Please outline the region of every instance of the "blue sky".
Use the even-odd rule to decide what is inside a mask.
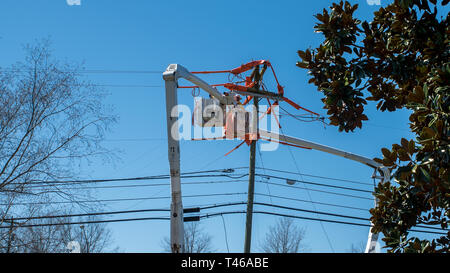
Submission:
[[[22,45],[47,37],[51,39],[55,57],[69,61],[82,62],[87,70],[138,70],[163,71],[170,63],[179,63],[193,71],[230,69],[252,60],[267,59],[274,65],[280,82],[285,88],[286,96],[303,106],[324,115],[320,93],[308,81],[307,72],[296,67],[297,50],[317,46],[323,37],[313,31],[315,20],[314,15],[330,5],[333,1],[178,1],[134,1],[81,0],[81,6],[68,6],[65,0],[2,0],[0,4],[0,66],[7,66],[23,58]],[[146,88],[106,88],[110,94],[104,103],[112,105],[120,119],[106,137],[105,146],[119,150],[120,161],[112,164],[99,160],[81,168],[79,176],[93,178],[130,177],[168,173],[164,90],[162,74],[89,74],[89,79],[95,83],[107,85],[153,85],[162,87]],[[380,155],[380,149],[400,141],[401,137],[413,138],[408,129],[408,112],[378,113],[372,103],[366,109],[369,120],[363,128],[352,133],[339,133],[336,127],[325,127],[320,123],[304,123],[286,118],[282,119],[284,133],[372,158]],[[248,166],[248,147],[244,145],[226,157],[222,156],[237,145],[239,141],[182,141],[181,146],[181,171]],[[348,179],[370,183],[371,169],[358,163],[315,151],[290,148],[302,173]],[[117,247],[129,252],[160,252],[160,240],[169,234],[169,221],[144,221],[110,224]],[[366,241],[368,228],[324,223],[324,227],[336,252],[345,252],[351,245]],[[120,190],[114,189],[101,189],[94,193],[97,199],[169,196],[171,190],[167,186]],[[278,150],[257,155],[256,165],[296,172],[296,167],[287,146],[281,146]],[[305,244],[310,252],[331,252],[330,248],[319,222],[296,220],[296,224],[306,228]],[[241,252],[243,248],[245,215],[231,215],[224,218],[227,230],[230,252]],[[183,185],[183,194],[187,195],[246,191],[247,183],[203,185]],[[170,199],[108,203],[105,210],[169,208]],[[226,252],[223,224],[219,217],[200,221],[202,226],[213,238],[214,249]],[[325,194],[311,191],[311,198],[315,201],[370,208],[374,201]],[[254,215],[253,251],[257,251],[267,229],[277,219],[273,216]],[[256,192],[294,198],[309,199],[305,191],[256,183]],[[185,206],[238,201],[245,201],[245,195],[225,197],[188,198],[183,201]],[[360,5],[356,15],[369,21],[372,13],[380,6],[369,5],[364,1],[349,1]],[[317,210],[367,217],[369,212],[340,209],[317,205]],[[310,204],[272,198],[272,203],[312,210]],[[179,90],[179,103],[191,105],[193,100],[190,90]],[[268,197],[257,196],[256,201],[271,202]],[[334,181],[325,181],[330,184],[352,186]],[[302,216],[317,217],[313,214],[295,213]],[[371,186],[358,186],[370,190]],[[141,214],[136,217],[154,216]],[[213,76],[205,80],[217,80]],[[370,198],[370,194],[359,194]],[[289,175],[297,179],[302,177]]]

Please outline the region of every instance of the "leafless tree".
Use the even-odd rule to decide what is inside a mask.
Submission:
[[[14,245],[16,251],[31,252],[61,252],[66,249],[61,240],[74,237],[82,241],[81,230],[75,231],[73,226],[52,226],[27,228],[15,227],[16,223],[5,222],[13,217],[23,218],[43,215],[47,211],[59,214],[68,209],[60,206],[53,208],[50,204],[57,199],[64,199],[74,203],[81,198],[90,198],[88,190],[78,190],[84,186],[79,185],[77,191],[73,187],[73,183],[63,183],[59,181],[79,178],[77,166],[97,156],[103,159],[112,159],[112,153],[101,145],[105,133],[116,119],[102,101],[106,93],[87,81],[79,71],[83,70],[81,66],[57,61],[52,57],[49,42],[45,40],[25,47],[26,59],[7,68],[0,68],[0,227],[10,226],[10,229],[0,228],[0,242],[6,242],[6,249]],[[84,233],[89,238],[97,238],[96,242],[86,241],[86,251],[97,251],[103,249],[103,241],[110,236],[102,225],[85,226]],[[26,220],[19,223],[23,225],[36,222],[31,220]],[[26,210],[22,204],[32,204]],[[103,237],[99,236],[100,231],[104,232]],[[46,221],[57,221],[53,219]]]
[[[366,246],[364,242],[358,242],[360,243],[355,245],[352,242],[351,247],[348,252],[351,253],[363,253],[365,252],[365,248]]]
[[[20,62],[6,69],[0,69],[0,192],[5,193],[38,194],[42,193],[42,189],[38,187],[29,187],[34,184],[51,185],[50,181],[65,179],[73,177],[76,160],[83,160],[99,154],[108,155],[108,151],[100,145],[106,130],[115,119],[109,112],[102,102],[103,94],[96,86],[89,83],[83,79],[79,72],[81,68],[76,65],[64,64],[52,59],[48,41],[43,41],[34,46],[26,46],[26,57],[24,62]],[[45,192],[58,190],[56,187],[46,188]]]
[[[65,253],[74,251],[84,253],[114,252],[118,250],[111,248],[112,244],[112,240],[111,231],[102,223],[96,223],[81,225],[74,224],[70,225],[66,224],[71,220],[50,218],[43,221],[27,221],[26,226],[22,223],[13,221],[9,223],[11,227],[2,232],[7,236],[2,236],[0,240],[0,252],[39,253]],[[42,226],[29,226],[34,224]],[[90,222],[96,218],[91,218]]]
[[[214,251],[212,247],[212,237],[204,231],[202,227],[200,226],[198,222],[190,222],[184,225],[184,231],[185,253],[210,253]],[[165,237],[162,242],[163,247],[165,252],[171,252],[171,245],[169,237]]]
[[[305,234],[304,228],[299,227],[295,225],[293,219],[287,217],[283,217],[278,219],[275,225],[271,226],[266,234],[265,238],[261,245],[262,251],[268,253],[297,253],[303,248],[302,244]]]

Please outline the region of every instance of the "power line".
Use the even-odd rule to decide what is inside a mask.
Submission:
[[[324,124],[324,119],[323,117],[307,116],[300,116],[292,114],[285,109],[283,107],[279,106],[287,115],[299,121],[303,122],[307,122],[322,121]],[[307,120],[303,119],[305,118],[309,118]]]
[[[343,208],[356,210],[367,211],[367,209],[363,208],[335,204],[320,202],[305,200],[294,198],[280,196],[274,195],[270,195],[274,198],[286,200],[301,202],[307,203],[311,203],[328,206]],[[270,196],[265,194],[259,193],[255,193],[255,195],[264,196],[268,197]]]
[[[99,87],[110,87],[127,88],[161,88],[165,86],[160,85],[138,85],[120,84],[91,84],[88,86]]]
[[[278,208],[302,212],[311,213],[316,213],[315,211],[297,208],[290,207],[265,203],[255,202],[256,205],[260,205]],[[327,212],[317,211],[317,213],[329,216],[345,218],[359,220],[366,221],[370,221],[370,219],[368,218],[359,217],[332,213]],[[427,226],[421,225],[416,225],[416,227],[432,229],[437,230],[443,230],[447,231],[447,230],[440,228]]]
[[[77,214],[50,215],[39,216],[25,217],[19,218],[21,217],[6,218],[2,220],[6,222],[17,221],[23,221],[43,219],[62,218],[80,217],[97,216],[103,215],[124,214],[131,213],[154,212],[168,212],[171,210],[162,208],[160,209],[151,209],[129,210],[114,211],[106,212],[96,212]],[[198,207],[203,210],[207,210],[209,209],[236,205],[245,204],[245,202],[237,202],[233,203],[217,204],[205,206],[188,206],[191,207]],[[187,209],[189,208],[184,208]]]
[[[297,180],[284,177],[275,176],[269,175],[263,174],[265,175],[260,174],[256,174],[256,175],[261,176],[263,176],[276,179],[284,180],[288,179],[292,180],[296,182],[300,182],[306,184],[314,185],[319,186],[329,187],[341,189],[346,190],[362,192],[368,193],[372,193],[373,191],[366,190],[362,189],[347,187],[332,185],[320,183],[309,181],[301,180]]]
[[[266,175],[266,171],[264,170],[266,170],[263,162],[262,154],[260,149],[256,149],[258,150],[258,155],[259,153],[260,160],[264,174],[265,175]],[[270,192],[269,184],[266,184],[267,189],[269,196],[271,195],[271,190]],[[272,204],[272,198],[270,197],[270,200]]]
[[[169,199],[172,197],[170,196],[161,196],[157,197],[152,197],[130,198],[109,199],[99,200],[87,200],[65,201],[57,201],[41,202],[21,203],[17,203],[13,205],[39,205],[58,204],[62,204],[85,203],[95,203],[100,202],[98,203],[107,202],[116,202],[131,201],[154,200],[165,199]],[[220,196],[224,196],[241,195],[248,194],[245,192],[237,192],[233,193],[218,193],[210,194],[188,195],[182,197],[184,198],[205,197]],[[6,204],[0,204],[1,205],[8,205]]]
[[[2,220],[6,222],[17,221],[25,221],[43,219],[65,218],[80,217],[98,216],[102,215],[106,215],[125,214],[132,213],[153,212],[168,212],[171,210],[169,209],[141,209],[139,210],[132,210],[120,211],[100,212],[86,213],[80,214],[76,214],[54,215],[37,216],[31,217],[20,217],[22,218],[15,217],[12,219],[4,219]]]
[[[152,141],[165,141],[168,139],[164,138],[120,138],[118,139],[105,139],[102,141],[113,142],[135,142]]]
[[[166,186],[170,186],[170,183],[158,183],[154,184],[138,184],[124,185],[102,186],[96,186],[76,187],[72,187],[71,185],[69,189],[73,190],[80,189],[105,189],[126,188],[130,188],[151,187]],[[202,181],[188,182],[184,182],[183,185],[191,185],[212,184],[228,183],[233,182],[231,183],[238,182],[245,182],[248,180],[220,180],[218,181]],[[53,187],[50,185],[32,185],[28,187],[31,188],[38,188]]]
[[[285,113],[286,114],[278,114],[280,115],[284,115],[289,116],[299,121],[304,122],[308,122],[321,121],[324,125],[329,126],[331,125],[329,124],[324,121],[326,117],[320,116],[321,117],[309,116],[295,115],[289,112],[285,109],[283,107],[279,106]],[[411,134],[411,130],[396,127],[392,127],[383,125],[375,124],[366,121],[365,125],[377,127],[394,130],[405,131],[410,132]]]
[[[74,184],[97,183],[119,182],[124,181],[154,180],[169,179],[170,175],[158,175],[156,176],[130,177],[126,178],[93,179],[82,180],[50,181],[34,181],[26,183],[29,188],[34,188],[50,186],[53,184]],[[285,177],[263,174],[254,174],[261,177],[263,177],[284,180],[288,179],[307,184],[318,186],[361,192],[372,193],[372,191],[349,187],[345,187],[309,181],[292,179]],[[334,192],[299,187],[268,182],[262,182],[272,185],[296,188],[301,189],[337,195],[355,198],[371,200],[371,198]],[[245,173],[233,175],[227,174],[205,175],[181,175],[180,178],[200,178],[223,177],[227,177],[235,180],[249,175]],[[123,188],[128,187],[151,186],[149,185],[129,185],[125,186],[116,186],[94,187],[90,188]],[[213,170],[209,171],[203,171],[203,173],[210,172],[223,172],[227,170]],[[188,174],[202,173],[200,172],[188,172]],[[152,184],[156,186],[160,186],[164,184]],[[188,182],[183,184],[189,184]]]
[[[320,211],[316,211],[304,209],[290,207],[279,205],[265,203],[259,202],[255,202],[255,205],[259,205],[266,206],[283,209],[296,211],[301,212],[311,213],[315,214],[315,213],[324,215],[337,217],[346,218],[357,220],[369,221],[371,219],[361,217],[351,216],[339,214],[324,212]]]
[[[273,204],[266,203],[262,202],[254,202],[255,205],[267,206],[272,207],[296,211],[310,213],[316,213],[315,211],[310,210],[291,207]],[[318,211],[317,213],[329,216],[348,218],[358,220],[368,221],[371,219],[365,218],[345,215]],[[237,202],[233,203],[229,203],[225,204],[213,205],[201,208],[199,209],[202,210],[206,210],[214,208],[233,206],[246,204],[246,202]]]
[[[170,218],[164,217],[147,217],[143,218],[131,218],[108,220],[82,221],[72,222],[55,223],[37,224],[28,224],[15,226],[15,228],[36,227],[54,226],[69,225],[81,225],[85,224],[108,223],[126,222],[135,221],[160,220],[170,220]],[[294,218],[306,220],[327,222],[331,223],[344,224],[358,226],[370,227],[370,224],[365,224],[348,222],[335,220],[314,218],[284,214],[270,212],[264,211],[254,211],[253,213],[259,214],[263,214]],[[212,213],[200,216],[200,218],[206,218],[225,215],[234,214],[245,214],[247,211],[231,211],[227,212]],[[416,232],[432,234],[446,235],[446,233],[411,229],[410,232]],[[0,229],[9,228],[11,226],[0,226]]]
[[[86,200],[64,201],[45,202],[27,203],[17,203],[13,205],[33,205],[44,204],[59,203],[66,204],[75,203],[98,202],[107,202],[134,201],[154,199],[166,199],[171,197],[147,197],[143,198],[130,198],[118,199],[96,200],[92,200],[84,201]],[[255,195],[267,196],[271,198],[279,198],[287,200],[291,200],[316,204],[320,204],[330,206],[360,210],[367,210],[360,208],[354,207],[341,205],[304,200],[286,197],[272,195],[267,195],[259,193],[255,193]],[[79,189],[100,188],[126,188],[162,186],[169,186],[169,183],[159,183],[157,184],[124,185],[112,186],[102,186],[78,188]],[[319,190],[315,189],[308,189],[311,191],[347,197],[370,200],[372,199],[360,196],[351,195],[328,191]],[[232,181],[204,181],[190,182],[182,183],[185,185],[214,184],[217,183],[244,182],[247,180],[236,180]],[[305,190],[305,188],[296,186],[284,185],[283,184],[273,183],[265,181],[258,180],[255,182],[262,183],[266,183],[277,186],[284,187],[299,189]],[[44,187],[44,185],[40,185],[39,187]],[[77,189],[72,187],[70,189]],[[6,205],[5,203],[0,205]]]
[[[319,218],[313,218],[293,215],[291,214],[286,214],[276,213],[264,211],[253,211],[253,213],[258,214],[264,214],[285,217],[294,218],[306,220],[324,222],[342,224],[350,225],[367,227],[371,227],[371,224],[356,223],[343,221]],[[245,211],[227,211],[229,212],[225,212],[213,213],[200,216],[200,218],[206,218],[218,216],[222,215],[237,214],[244,214],[247,212]],[[409,231],[415,232],[428,233],[433,234],[446,235],[446,233],[429,231],[425,231],[421,230],[412,229]]]
[[[16,205],[50,204],[73,203],[102,202],[109,202],[132,201],[147,200],[164,199],[168,199],[172,197],[168,196],[164,196],[162,197],[155,197],[133,198],[116,199],[98,200],[67,201],[59,202],[47,202],[25,203],[17,203]],[[134,210],[130,211],[108,212],[93,213],[81,214],[67,215],[51,216],[45,216],[26,218],[27,219],[40,219],[47,218],[70,217],[76,217],[100,215],[104,215],[126,213],[132,213],[154,211],[170,211],[167,209],[152,209],[148,210]],[[367,211],[367,209],[357,208],[358,207],[345,206],[334,204],[310,201],[280,196],[263,194],[261,193],[255,193],[255,195],[260,196],[269,196],[275,198],[294,201],[304,202],[337,207],[360,210]],[[321,214],[339,217],[346,217],[346,216],[337,214],[326,213],[317,211],[313,211],[288,207],[277,205],[268,204],[266,205],[282,208],[289,209],[306,212]],[[183,196],[183,198],[204,197],[220,196],[239,195],[244,195],[247,193],[225,193],[213,194],[193,195]],[[233,205],[246,204],[244,201],[239,203],[225,204],[213,205],[205,207],[201,209],[206,209],[215,208]],[[347,216],[349,218],[361,220],[365,220],[369,221],[371,219],[351,216]],[[440,229],[426,226],[417,226],[419,227],[433,229]],[[264,203],[259,202],[255,202],[255,204],[263,205]],[[19,218],[15,218],[15,220],[24,220]]]
[[[97,186],[77,187],[79,188],[74,187],[70,187],[70,189],[104,189],[111,188],[109,189],[118,188],[127,188],[148,187],[165,186],[169,186],[171,183],[159,183],[157,184],[138,184],[128,185],[106,186]],[[347,197],[367,200],[371,200],[373,199],[361,196],[346,194],[336,192],[314,189],[308,189],[309,191],[313,191],[323,193]],[[208,181],[186,182],[182,185],[190,185],[211,184],[226,183],[241,182],[245,182],[248,180],[233,180],[229,181]],[[280,184],[278,183],[267,182],[267,181],[256,180],[257,183],[264,183],[275,186],[292,188],[297,189],[306,190],[306,188],[297,186]],[[51,185],[31,185],[30,188],[40,188],[51,187]],[[102,182],[113,182],[118,180],[102,180],[100,181],[96,180],[95,183]],[[169,179],[167,178],[157,178],[160,179]],[[128,179],[124,180],[119,181],[128,181]],[[147,180],[145,179],[136,179],[139,180]],[[316,201],[312,203],[317,203]],[[267,195],[270,197],[271,195]]]
[[[373,201],[373,199],[372,198],[362,197],[364,196],[353,195],[340,193],[329,191],[314,189],[308,189],[310,188],[296,186],[286,185],[276,183],[260,181],[258,181],[256,182],[263,183],[269,183],[272,185],[280,186],[283,187],[287,187],[296,189],[300,189],[304,190],[317,192],[335,195],[340,196],[353,198],[360,199],[369,200]],[[311,200],[310,200],[311,202],[313,201]]]
[[[367,183],[358,181],[350,180],[346,179],[336,178],[324,176],[320,176],[309,174],[301,173],[302,176],[306,176],[311,177],[325,179],[351,183],[365,185],[374,186],[370,183]],[[289,171],[282,170],[269,168],[263,168],[266,170],[275,172],[291,174],[297,175],[300,173],[297,173]],[[256,167],[259,168],[261,167]]]
[[[82,217],[94,216],[105,215],[122,214],[131,213],[154,212],[166,212],[171,210],[169,209],[142,209],[138,210],[124,210],[120,211],[102,212],[97,212],[78,214],[49,215],[26,217],[21,217],[7,218],[3,219],[4,222],[8,222],[15,221],[25,221],[43,219],[61,218]],[[246,202],[242,201],[240,202],[228,203],[208,205],[206,206],[188,206],[191,208],[197,208],[200,210],[206,210],[223,207],[242,205],[246,204]],[[260,204],[266,204],[264,203],[259,203]],[[189,209],[188,207],[184,209]]]
[[[153,180],[170,179],[170,175],[165,174],[163,175],[148,176],[136,177],[116,178],[102,179],[96,179],[74,180],[63,180],[43,181],[45,180],[37,181],[32,181],[24,183],[10,183],[10,185],[23,184],[64,184],[73,183],[77,184],[86,183],[92,183],[115,182],[125,181],[148,180]],[[234,172],[230,169],[224,169],[220,170],[211,170],[203,171],[189,172],[181,173],[180,178],[199,178],[222,177],[226,177],[234,179],[238,179],[246,176],[249,174],[236,174],[234,175],[228,174]],[[206,173],[210,173],[212,172],[222,172],[225,174],[207,175],[192,175],[190,174]]]
[[[271,204],[263,202],[254,202],[255,205],[259,205],[272,207],[284,209],[297,211],[311,213],[316,213],[316,211],[292,207],[285,206],[281,205],[277,205],[272,203]],[[370,221],[370,219],[368,218],[359,217],[355,216],[332,213],[328,212],[318,211],[318,213],[329,216],[339,217],[352,219],[366,221]],[[221,204],[216,204],[200,207],[202,206],[199,206],[200,210],[206,210],[215,208],[232,206],[239,205],[243,205],[247,203],[242,201],[242,202],[227,203]],[[416,227],[431,229],[438,230],[448,230],[441,228],[434,227],[423,225],[416,225]],[[196,207],[194,206],[189,206],[192,207]],[[320,203],[318,204],[322,204],[324,203]],[[367,211],[367,209],[364,210]],[[259,195],[261,194],[256,194]]]
[[[103,215],[126,214],[132,213],[155,212],[167,212],[171,209],[141,209],[139,210],[124,210],[120,211],[100,212],[77,214],[53,215],[39,216],[33,217],[19,218],[15,217],[13,221],[25,221],[41,219],[66,218],[79,217],[96,216]],[[333,213],[320,211],[315,211],[304,209],[285,206],[272,204],[261,202],[256,202],[253,204],[258,205],[272,207],[276,208],[296,211],[300,212],[313,213],[317,213],[329,216],[366,221],[370,221],[370,219],[366,218],[347,215]],[[192,208],[197,208],[199,211],[213,209],[222,207],[226,207],[240,205],[245,205],[247,202],[236,202],[232,203],[218,204],[206,206],[189,206]],[[420,225],[415,226],[417,227],[438,230],[447,230],[440,228],[426,226]],[[31,224],[34,226],[60,225],[60,223],[46,223],[44,224]],[[19,224],[20,227],[31,226],[31,225]],[[11,222],[13,219],[4,219],[5,222]],[[94,223],[98,221],[90,221],[82,223]],[[0,228],[9,228],[5,226]],[[76,223],[80,223],[82,222],[74,222]]]
[[[70,225],[77,225],[90,224],[105,223],[126,222],[134,221],[155,220],[170,220],[170,218],[166,217],[147,217],[145,218],[129,218],[123,219],[105,220],[85,221],[69,222],[55,223],[33,224],[29,224],[14,226],[16,228],[37,227],[53,226]],[[0,229],[5,228],[11,228],[8,226],[0,226]]]
[[[44,184],[59,183],[86,183],[109,182],[141,180],[167,179],[171,176],[167,174],[158,175],[137,177],[118,178],[98,179],[72,180],[36,181],[27,182],[30,184],[35,184],[40,183]],[[227,173],[233,173],[234,170],[246,168],[248,167],[237,167],[235,168],[221,169],[209,170],[186,172],[181,173],[181,175],[218,172]],[[303,176],[309,176],[311,177],[327,179],[368,185],[372,185],[372,184],[343,179],[300,173]],[[298,175],[298,173],[268,168],[255,167],[257,168],[265,170],[283,173],[295,174]],[[235,179],[244,177],[249,174],[243,173],[245,174],[238,174],[235,176],[227,174],[228,175],[214,175],[217,177],[223,176]],[[325,186],[340,187],[338,186],[307,181],[301,180],[294,180],[300,182],[315,183],[316,185]],[[288,179],[290,178],[263,174],[256,174],[263,177],[270,177],[280,179]],[[181,176],[181,178],[210,177],[213,177],[210,175],[206,176]],[[347,187],[341,187],[342,189],[348,189],[368,192],[370,191]],[[131,142],[138,139],[130,139]],[[16,183],[10,183],[13,184],[18,184]],[[126,141],[128,139],[123,139]]]
[[[221,215],[222,220],[224,229],[225,239],[226,244],[228,253],[230,252],[229,250],[228,239],[226,227],[224,217],[225,216]]]
[[[341,208],[351,209],[356,210],[365,211],[366,213],[369,209],[356,207],[342,205],[327,203],[312,201],[316,204]],[[294,201],[307,203],[311,203],[311,201],[293,198],[286,197],[274,195],[270,195],[261,193],[255,193],[256,196],[263,196],[267,197],[271,196],[278,199]],[[202,208],[204,209],[221,207],[222,206],[226,206],[230,203],[225,203],[223,204],[218,204],[204,205],[206,206]],[[242,202],[245,203],[247,202]]]
[[[320,225],[325,236],[329,246],[333,253],[335,252],[330,239],[326,230],[322,222],[323,221],[320,221]],[[302,176],[299,168],[290,146],[288,146],[288,150],[290,154],[295,166],[297,171],[301,178],[301,180],[304,180]],[[306,183],[304,182],[303,181],[309,200],[312,202],[312,198],[309,190]],[[315,204],[313,203],[311,203],[314,210],[317,211]],[[283,129],[281,127],[280,129],[284,135]],[[317,216],[320,220],[320,217],[317,213]]]
[[[113,70],[101,69],[99,70],[76,70],[58,71],[56,72],[65,73],[71,73],[90,74],[161,74],[165,71],[151,70]],[[30,69],[29,70],[25,69],[0,69],[0,71],[15,72],[21,73],[26,72],[31,72],[35,70]],[[43,70],[37,70],[40,71],[45,71]]]

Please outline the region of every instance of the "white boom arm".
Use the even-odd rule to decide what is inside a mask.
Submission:
[[[172,201],[171,208],[171,238],[172,252],[183,252],[184,248],[183,223],[183,210],[181,196],[180,171],[180,155],[178,137],[178,132],[170,132],[178,116],[178,111],[171,111],[177,104],[177,84],[178,78],[183,78],[195,84],[220,101],[221,104],[228,105],[233,104],[233,99],[228,96],[224,96],[211,86],[179,64],[170,64],[166,71],[162,74],[165,81],[166,93],[167,129],[168,135],[169,157],[171,180]],[[368,158],[334,148],[301,139],[269,132],[262,130],[258,130],[260,136],[270,139],[279,140],[288,143],[309,148],[342,157],[365,164],[382,173],[382,182],[390,181],[390,172],[388,168]],[[378,233],[372,233],[372,227],[369,232],[365,253],[371,253],[376,252],[376,245],[378,238]]]
[[[183,78],[197,85],[225,105],[231,104],[231,98],[223,96],[215,89],[180,65],[171,63],[163,74],[163,79],[165,80],[166,98],[166,111],[167,125],[168,147],[168,157],[170,166],[171,186],[171,224],[170,233],[171,249],[173,253],[184,253],[184,234],[183,211],[180,176],[180,154],[178,130],[172,130],[178,116],[177,101],[177,83],[179,78]]]
[[[262,130],[258,130],[260,136],[270,139],[278,140],[304,147],[332,154],[346,158],[355,161],[362,163],[371,167],[378,171],[382,172],[382,182],[389,181],[390,179],[390,173],[389,169],[371,159],[362,156],[347,152],[334,148],[320,144],[284,135],[277,134],[269,132]],[[366,246],[365,253],[372,253],[376,252],[376,245],[378,238],[378,233],[372,233],[372,228],[371,228],[368,236],[368,240]],[[375,198],[375,205],[377,201]]]

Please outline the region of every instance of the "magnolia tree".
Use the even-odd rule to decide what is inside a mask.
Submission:
[[[364,113],[367,101],[374,101],[379,111],[395,111],[399,109],[408,109],[411,113],[409,118],[411,131],[416,135],[415,139],[403,139],[391,147],[382,149],[382,158],[375,158],[376,161],[390,168],[393,174],[393,181],[377,184],[374,195],[379,201],[375,208],[370,210],[375,232],[383,232],[386,246],[391,252],[448,252],[450,245],[449,233],[443,236],[429,240],[414,237],[409,234],[409,230],[418,224],[436,226],[446,229],[450,215],[450,187],[449,170],[450,160],[449,145],[450,101],[449,94],[450,68],[449,17],[447,5],[449,0],[395,0],[391,4],[376,11],[371,22],[363,21],[355,18],[354,13],[358,6],[346,2],[334,3],[329,10],[325,9],[315,16],[318,20],[314,30],[324,35],[324,41],[316,48],[297,52],[301,59],[296,66],[307,69],[311,77],[310,82],[317,86],[318,90],[324,94],[323,102],[331,124],[346,132],[360,128],[368,118]]]

